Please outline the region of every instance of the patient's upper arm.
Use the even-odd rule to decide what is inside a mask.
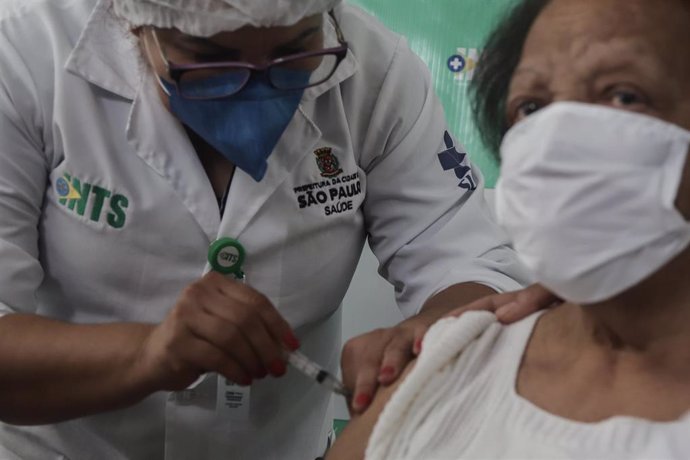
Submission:
[[[343,432],[327,455],[327,460],[351,460],[364,459],[365,452],[368,442],[380,415],[388,401],[413,368],[415,361],[412,361],[407,367],[399,379],[392,384],[386,387],[380,387],[371,404],[367,410],[361,415],[353,418],[348,424]]]

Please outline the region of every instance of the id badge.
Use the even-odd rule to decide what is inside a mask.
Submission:
[[[182,391],[169,393],[166,403],[165,460],[188,460],[192,458],[207,458],[199,453],[208,451],[209,446],[222,446],[226,438],[234,433],[241,432],[249,428],[250,406],[250,387],[242,387],[217,374],[207,374],[191,387]]]
[[[218,380],[216,400],[216,412],[220,422],[225,421],[247,422],[249,418],[251,388],[241,386],[219,375]]]

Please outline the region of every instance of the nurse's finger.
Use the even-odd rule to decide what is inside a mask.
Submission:
[[[384,350],[378,377],[378,382],[385,386],[395,382],[407,365],[414,357],[413,350],[415,334],[403,328],[397,328],[394,330],[400,330],[399,335],[395,336],[387,345]]]
[[[378,375],[383,351],[390,338],[384,329],[379,329],[348,340],[343,347],[341,358],[341,372],[344,385],[353,395],[349,402],[349,410],[354,414],[362,412],[370,403],[378,384]]]
[[[235,281],[226,279],[218,285],[218,289],[226,296],[233,299],[242,304],[251,306],[262,318],[269,332],[277,341],[285,346],[288,350],[293,351],[299,348],[300,344],[294,332],[289,324],[280,314],[267,297],[251,287]]]
[[[198,314],[191,316],[188,320],[188,324],[191,331],[195,336],[210,343],[214,346],[220,349],[239,364],[246,374],[253,376],[255,378],[261,378],[265,377],[266,373],[265,369],[261,362],[260,358],[249,344],[245,336],[234,323],[222,319],[216,316],[209,314],[203,309]]]
[[[266,298],[256,291],[240,283],[229,279],[218,273],[208,273],[201,281],[193,286],[194,299],[200,308],[211,316],[216,318],[215,323],[225,323],[234,327],[227,326],[224,331],[217,331],[213,336],[217,345],[226,350],[236,347],[232,354],[237,357],[247,371],[258,378],[263,378],[269,369],[274,376],[282,376],[285,372],[285,365],[282,361],[282,348],[279,343],[272,341],[259,314],[260,307],[257,302],[269,302]],[[209,324],[205,333],[214,333]]]
[[[423,343],[423,339],[428,331],[430,326],[426,325],[418,325],[415,330],[415,335],[413,347],[413,353],[416,358],[421,352]]]
[[[264,366],[273,377],[282,377],[287,371],[287,366],[284,355],[284,346],[270,333],[269,329],[262,318],[253,311],[248,310],[245,316],[239,317],[240,329],[245,336]]]
[[[510,293],[494,294],[482,298],[453,310],[446,314],[445,317],[458,317],[467,311],[484,310],[494,312],[499,308],[512,302],[517,299],[517,292],[508,292]]]
[[[257,360],[257,364],[261,364],[272,376],[277,377],[283,376],[287,370],[286,364],[283,355],[283,345],[273,337],[255,305],[238,303],[236,300],[221,296],[221,301],[214,302],[205,304],[204,308],[225,321],[232,323],[240,334],[235,337],[243,339],[252,350]]]
[[[199,369],[203,372],[213,372],[218,373],[230,380],[246,387],[252,383],[252,379],[236,361],[212,344],[199,338],[193,337],[186,341],[183,347],[180,347],[177,353],[178,357],[188,365]],[[179,388],[178,391],[187,387]]]
[[[367,366],[361,368],[356,381],[355,390],[351,402],[351,408],[354,413],[359,414],[363,413],[368,408],[372,401],[375,393],[378,387],[378,366]]]
[[[548,308],[563,301],[539,284],[533,284],[527,288],[516,292],[514,300],[498,307],[496,311],[497,318],[504,324],[509,324],[520,320],[540,310]]]

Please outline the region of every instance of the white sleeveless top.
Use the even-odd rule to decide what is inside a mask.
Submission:
[[[470,312],[457,319],[443,319],[432,328],[425,339],[422,353],[415,368],[395,393],[378,420],[366,451],[366,460],[513,459],[690,459],[690,413],[678,421],[666,423],[653,422],[631,417],[614,417],[599,423],[575,422],[546,412],[517,394],[515,389],[518,370],[529,339],[539,315],[535,315],[515,325],[506,327],[499,324],[492,313],[485,312]]]

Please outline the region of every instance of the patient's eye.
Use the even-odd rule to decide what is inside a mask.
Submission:
[[[538,102],[532,100],[528,101],[525,101],[517,105],[514,113],[512,122],[517,123],[525,118],[541,109],[542,107]]]
[[[614,95],[614,102],[620,105],[629,105],[641,102],[636,94],[631,92],[620,92]]]
[[[610,88],[606,93],[606,99],[611,106],[629,110],[644,110],[649,104],[648,98],[640,91],[634,88],[615,86],[617,87]]]

